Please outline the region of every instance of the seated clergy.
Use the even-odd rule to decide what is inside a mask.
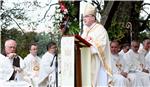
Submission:
[[[13,80],[11,81],[15,80],[20,81],[25,81],[29,83],[30,84],[31,82],[29,78],[27,76],[25,72],[24,74],[23,67],[24,69],[24,64],[23,59],[19,56],[17,55],[16,50],[17,44],[15,40],[9,39],[10,40],[6,40],[5,43],[5,47],[4,52],[5,58],[2,58],[4,59],[0,62],[2,62],[0,67],[1,67],[0,79],[3,80],[7,81],[8,80]],[[1,74],[2,76],[4,78],[1,78]]]
[[[148,52],[149,50],[150,39],[148,38],[144,38],[143,43],[143,48],[139,49],[138,51],[140,55],[144,58]]]
[[[123,56],[127,51],[128,53],[128,51],[130,48],[130,44],[128,43],[124,43],[122,49],[119,53],[119,55]]]
[[[143,64],[144,60],[143,62],[144,58],[142,58],[138,52],[138,51],[140,44],[138,41],[132,41],[131,44],[131,48],[124,56],[125,61],[126,63],[127,69],[126,69],[128,73],[128,78],[129,78],[131,83],[131,87],[146,87],[150,85],[149,80],[150,82],[149,78],[149,74],[147,72],[146,74],[145,64]]]
[[[112,85],[115,87],[130,87],[129,79],[127,77],[127,72],[125,72],[125,64],[123,58],[121,58],[121,57],[118,53],[119,45],[118,47],[119,43],[116,41],[112,41],[110,44],[111,54],[111,58],[112,72],[113,73],[112,80]]]
[[[34,86],[37,87],[38,83],[38,77],[40,65],[40,59],[37,55],[38,49],[38,45],[36,43],[32,43],[31,45],[30,43],[29,49],[30,53],[24,58],[24,62],[25,66],[24,71],[26,71],[27,75],[31,78]]]
[[[150,72],[150,44],[147,46],[149,47],[149,51],[146,55],[145,57],[146,69],[147,67],[149,74]]]

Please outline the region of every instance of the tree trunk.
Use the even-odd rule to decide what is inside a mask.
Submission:
[[[104,13],[102,15],[102,25],[103,23],[106,29],[107,29],[111,27],[113,22],[115,22],[122,26],[122,27],[127,30],[124,31],[126,31],[124,39],[123,37],[122,40],[123,44],[125,42],[130,42],[131,40],[130,30],[126,28],[126,25],[129,21],[130,23],[131,21],[132,27],[129,28],[132,29],[132,39],[134,39],[138,37],[139,29],[140,29],[140,25],[138,21],[137,20],[139,17],[140,10],[136,10],[139,8],[140,8],[140,6],[142,3],[142,1],[116,1],[112,2],[114,1],[110,1],[106,4],[108,5],[104,8]]]

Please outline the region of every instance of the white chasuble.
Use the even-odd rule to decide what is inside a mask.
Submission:
[[[110,76],[112,75],[111,68],[110,51],[109,40],[107,32],[104,27],[100,24],[96,23],[93,23],[91,26],[85,29],[84,30],[82,36],[82,37],[90,43],[92,44],[91,49],[91,55],[92,53],[91,62],[92,60],[91,65],[91,69],[92,81],[92,85],[93,87],[104,86],[108,86],[108,75]]]

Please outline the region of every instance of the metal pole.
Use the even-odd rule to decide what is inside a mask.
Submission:
[[[56,69],[55,68],[56,78],[56,87],[58,87],[58,59],[56,54],[56,59],[55,63]]]
[[[83,31],[83,14],[81,14],[81,26],[80,35],[82,35]]]

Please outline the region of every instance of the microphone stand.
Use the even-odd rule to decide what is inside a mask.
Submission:
[[[56,87],[58,87],[58,61],[57,54],[54,55],[56,56],[54,56],[52,61],[50,65],[51,68],[52,66],[55,58],[56,58],[55,65],[55,73],[56,83]]]
[[[56,57],[55,66],[55,70],[56,76],[55,74],[56,78],[56,87],[58,87],[58,58],[56,53]]]
[[[83,14],[81,14],[81,26],[80,35],[82,35],[83,31]]]

